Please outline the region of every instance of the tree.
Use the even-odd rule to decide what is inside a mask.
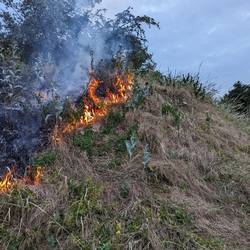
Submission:
[[[78,55],[84,52],[88,53],[92,50],[97,50],[103,46],[102,56],[98,55],[98,60],[102,57],[107,59],[107,55],[114,55],[121,50],[126,51],[127,60],[132,62],[134,68],[138,69],[147,66],[153,67],[152,56],[147,50],[145,32],[143,28],[143,24],[159,26],[155,20],[146,16],[134,16],[129,8],[121,13],[117,14],[116,18],[112,20],[105,18],[102,11],[98,11],[95,13],[85,6],[92,6],[101,0],[86,0],[76,1],[64,0],[60,1],[48,0],[25,0],[17,2],[13,0],[3,0],[4,4],[9,8],[1,13],[4,25],[4,37],[16,43],[19,49],[22,60],[27,63],[40,56],[44,57],[46,61],[49,54],[55,64],[61,61],[65,61],[70,55],[74,58]],[[81,4],[81,9],[78,5]]]
[[[11,12],[7,10],[2,12],[2,19],[3,17],[5,31],[7,36],[17,43],[22,55],[22,59],[27,62],[31,57],[36,57],[39,53],[48,54],[48,53],[52,54],[56,57],[64,52],[64,43],[68,42],[77,36],[82,26],[86,25],[88,18],[87,12],[77,13],[75,10],[76,1],[72,1],[64,0],[60,1],[46,0],[24,0],[17,3],[14,1],[4,0],[5,5],[11,10]],[[90,1],[84,1],[86,5]],[[92,4],[95,1],[91,1]]]
[[[231,90],[223,97],[222,102],[227,102],[233,105],[234,109],[238,112],[242,114],[249,114],[250,116],[250,84],[243,84],[242,82],[238,81],[233,85],[233,89]]]

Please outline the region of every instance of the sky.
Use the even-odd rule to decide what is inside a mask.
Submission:
[[[153,28],[147,30],[148,45],[159,70],[164,73],[190,73],[195,74],[199,73],[203,82],[216,84],[216,87],[221,95],[228,91],[236,81],[240,80],[244,83],[250,83],[250,0],[102,0],[102,3],[96,7],[107,9],[107,15],[112,17],[117,13],[126,9],[130,6],[133,7],[133,13],[137,15],[148,15],[156,19],[160,24],[161,29]],[[0,2],[0,8],[4,7]]]
[[[130,6],[133,7],[133,13],[137,15],[148,15],[160,22],[160,30],[153,28],[147,31],[150,51],[154,54],[154,58],[160,71],[164,73],[172,72],[175,73],[191,73],[195,74],[199,72],[202,80],[206,83],[215,83],[220,94],[224,93],[232,87],[233,83],[239,80],[245,83],[250,83],[250,0],[145,0],[103,0],[98,7],[107,9],[107,15],[112,16]]]

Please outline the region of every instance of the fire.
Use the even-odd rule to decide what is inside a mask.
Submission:
[[[36,186],[40,184],[41,182],[41,178],[43,175],[41,167],[37,167],[36,171],[35,172],[29,171],[28,175],[24,177],[20,178],[15,178],[14,173],[15,175],[15,171],[13,170],[8,169],[8,170],[4,176],[0,179],[0,194],[3,193],[5,193],[9,191],[15,186]]]
[[[3,177],[2,181],[0,181],[0,193],[8,191],[12,186],[13,184],[13,180],[12,176],[13,176],[11,171],[9,169]]]
[[[97,88],[101,85],[102,81],[95,79],[91,79],[88,88],[88,94],[84,101],[84,108],[81,116],[79,120],[71,123],[65,126],[63,130],[63,134],[68,133],[74,130],[94,123],[107,115],[109,110],[112,106],[125,103],[128,99],[133,86],[133,81],[134,79],[132,74],[121,75],[123,76],[116,75],[113,84],[112,83],[113,90],[107,89],[105,97],[100,97],[96,94]]]
[[[63,131],[56,125],[54,132],[51,139],[55,142],[61,142],[61,135],[68,133],[76,129],[81,128],[94,123],[103,118],[107,115],[109,111],[112,106],[125,103],[128,99],[130,95],[133,85],[133,81],[134,79],[132,74],[126,74],[124,75],[116,75],[112,84],[111,87],[106,90],[105,97],[100,97],[96,94],[98,89],[101,85],[103,83],[99,80],[92,78],[89,83],[88,90],[88,94],[84,100],[84,107],[80,119],[71,123],[66,125],[63,129]],[[30,167],[28,167],[26,172],[28,173],[25,177],[17,178],[15,176],[15,170],[8,170],[4,176],[0,180],[0,194],[5,193],[9,191],[16,186],[35,186],[41,184],[41,178],[43,174],[41,167],[37,167],[34,173]]]
[[[39,185],[41,182],[41,178],[43,175],[42,169],[43,168],[39,167],[36,169],[36,173],[34,177],[34,185]]]

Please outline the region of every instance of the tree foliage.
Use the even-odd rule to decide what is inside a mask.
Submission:
[[[75,1],[70,1],[64,0],[60,1],[46,0],[47,1],[40,0],[36,1],[24,0],[17,3],[12,0],[10,1],[4,1],[8,9],[2,13],[6,35],[16,42],[21,52],[22,52],[23,60],[28,61],[31,55],[36,56],[40,53],[44,52],[53,54],[55,57],[63,52],[64,42],[68,42],[70,38],[77,36],[81,26],[86,25],[87,19],[87,13],[83,13],[79,14],[75,12]],[[72,29],[72,23],[74,23],[74,29]]]
[[[91,6],[101,1],[99,0],[87,0],[75,1],[64,0],[60,1],[46,0],[25,0],[21,1],[7,0],[2,1],[6,6],[6,10],[3,10],[0,15],[3,21],[3,31],[1,35],[2,40],[8,40],[17,44],[20,51],[21,59],[27,63],[41,55],[45,57],[49,54],[55,63],[66,58],[73,51],[69,51],[69,44],[71,48],[83,49],[91,51],[91,46],[87,46],[83,47],[82,43],[79,43],[79,37],[90,36],[97,40],[102,36],[104,40],[106,53],[112,55],[120,50],[127,51],[127,57],[136,69],[147,66],[153,67],[152,56],[148,51],[146,44],[147,42],[143,25],[146,24],[150,26],[160,26],[154,19],[147,16],[136,16],[132,14],[130,8],[116,15],[115,19],[109,19],[104,16],[104,12],[100,10],[95,13],[91,10]]]
[[[250,85],[248,84],[243,84],[242,82],[238,81],[233,85],[233,89],[231,90],[223,97],[222,102],[227,102],[231,104],[233,104],[232,105],[236,111],[242,114],[246,114],[250,115]]]

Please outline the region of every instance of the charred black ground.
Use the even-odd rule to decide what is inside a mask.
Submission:
[[[16,166],[19,174],[23,174],[27,166],[32,164],[32,158],[35,152],[43,147],[47,140],[47,134],[44,129],[42,124],[42,120],[41,113],[34,111],[25,111],[11,107],[1,110],[0,117],[1,122],[0,125],[0,145],[1,149],[0,154],[0,174],[2,175],[9,168]]]

